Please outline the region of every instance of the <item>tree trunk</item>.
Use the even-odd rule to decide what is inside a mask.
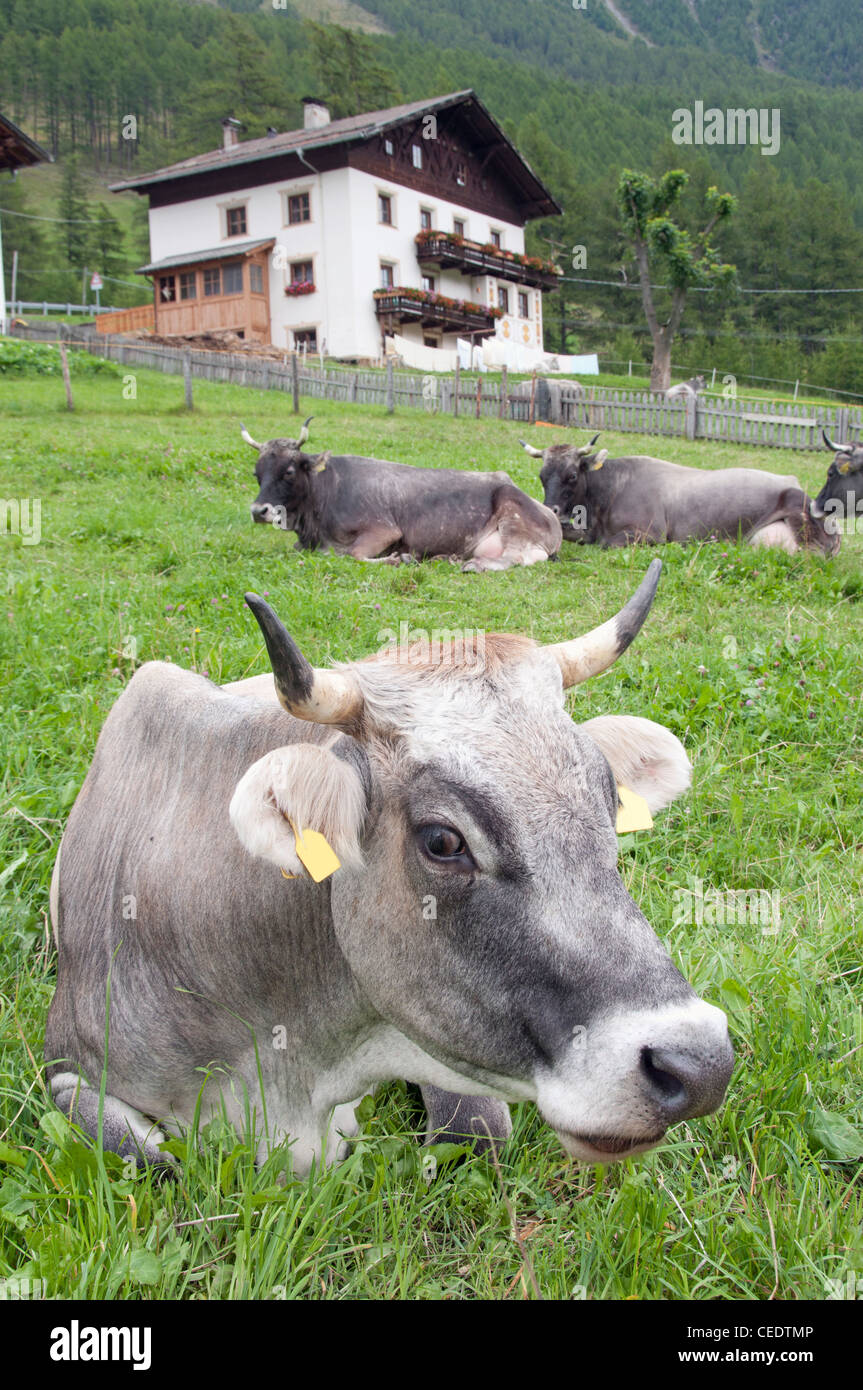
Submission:
[[[671,340],[661,333],[654,341],[654,350],[650,378],[650,391],[666,391],[671,383]]]

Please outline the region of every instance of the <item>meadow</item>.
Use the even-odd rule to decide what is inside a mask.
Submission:
[[[142,1299],[825,1299],[834,1280],[863,1279],[863,1114],[861,712],[863,537],[847,536],[837,560],[754,551],[730,542],[608,552],[565,544],[560,562],[499,574],[471,575],[444,561],[394,568],[293,550],[291,536],[250,522],[254,455],[239,437],[241,419],[258,439],[297,433],[288,397],[196,381],[194,413],[182,409],[182,381],[138,371],[132,400],[119,368],[88,374],[73,373],[76,411],[69,414],[57,376],[0,377],[0,497],[41,499],[41,541],[1,535],[3,608],[0,619],[0,1277],[42,1281],[46,1297]],[[653,831],[620,837],[620,868],[627,886],[696,990],[727,1011],[738,1058],[725,1105],[716,1115],[677,1126],[654,1153],[610,1168],[573,1167],[531,1105],[514,1107],[515,1130],[498,1164],[440,1145],[433,1176],[415,1139],[423,1118],[412,1090],[395,1082],[363,1104],[364,1131],[348,1159],[323,1175],[293,1181],[284,1150],[256,1172],[245,1136],[216,1121],[173,1146],[185,1161],[176,1178],[129,1172],[120,1159],[99,1153],[53,1108],[44,1083],[41,1037],[55,979],[47,893],[56,847],[107,712],[140,662],[168,659],[223,682],[268,669],[258,629],[241,598],[250,587],[267,596],[314,665],[369,653],[403,620],[416,627],[501,629],[559,641],[612,615],[638,583],[653,552],[665,563],[656,605],[638,640],[610,671],[567,697],[574,718],[624,711],[661,721],[681,737],[695,765],[692,792],[658,817]],[[428,465],[505,470],[533,496],[541,496],[536,465],[517,445],[524,426],[314,402],[311,444]],[[606,434],[601,443],[614,452],[651,452],[706,468],[743,465],[796,474],[816,493],[829,456]],[[769,920],[709,908],[744,890],[769,893]],[[529,437],[544,446],[553,431],[536,429]]]

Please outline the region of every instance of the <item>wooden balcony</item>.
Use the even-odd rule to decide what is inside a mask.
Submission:
[[[418,261],[422,264],[433,264],[442,269],[457,269],[464,275],[489,275],[542,290],[557,289],[562,272],[550,262],[505,251],[488,244],[481,244],[445,232],[421,232],[415,237]]]
[[[447,332],[461,332],[484,336],[493,334],[501,311],[468,301],[457,301],[428,291],[418,290],[412,287],[392,287],[374,291],[375,310],[384,333],[396,331],[404,322],[415,322],[426,328],[437,328]]]

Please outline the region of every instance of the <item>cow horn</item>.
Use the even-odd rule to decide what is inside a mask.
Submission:
[[[265,640],[273,672],[276,693],[281,704],[293,716],[316,723],[345,725],[356,721],[362,711],[362,696],[351,678],[336,671],[316,669],[311,666],[270,606],[255,593],[245,593],[245,601],[258,622]]]
[[[519,440],[519,442],[527,453],[532,457],[537,458],[543,458],[543,451],[537,449],[533,446],[523,440]]]
[[[592,438],[589,443],[589,448],[593,448],[597,441],[600,436],[601,431],[598,431]]]
[[[259,451],[264,447],[254,440],[247,430],[245,426],[241,424],[241,436],[244,441],[256,450]]]
[[[827,447],[835,452],[852,453],[852,446],[837,444],[830,440],[825,428],[822,427],[822,436]]]
[[[304,423],[298,437],[297,442],[300,446],[305,443],[309,436],[309,425],[314,417],[308,417]]]
[[[617,615],[579,638],[545,647],[556,658],[562,674],[564,689],[569,688],[609,668],[630,644],[638,633],[651,607],[656,591],[663,563],[656,558],[651,563],[639,588]]]

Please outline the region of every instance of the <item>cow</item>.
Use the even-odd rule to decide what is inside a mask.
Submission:
[[[427,469],[357,455],[307,454],[302,449],[309,435],[310,416],[295,439],[274,439],[259,445],[243,426],[241,438],[258,452],[256,471],[260,492],[251,507],[252,520],[297,532],[297,549],[323,549],[364,561],[383,560],[391,563],[437,556],[458,557],[465,571],[505,570],[514,565],[532,565],[557,554],[563,538],[558,520],[549,510],[516,487],[506,473]]]
[[[777,547],[794,554],[802,545],[833,556],[840,547],[840,537],[830,533],[812,510],[812,504],[796,478],[743,468],[701,470],[647,456],[609,458],[609,450],[594,451],[598,433],[585,445],[557,444],[540,451],[521,439],[522,446],[530,456],[542,460],[540,475],[546,504],[561,520],[565,540],[609,546],[623,546],[638,542],[685,542],[708,537],[735,539],[740,536],[754,546]]]
[[[220,1113],[253,1137],[258,1162],[289,1139],[295,1173],[335,1160],[357,1132],[357,1100],[390,1078],[406,1078],[422,1087],[430,1135],[505,1138],[510,1129],[507,1101],[534,1101],[573,1158],[604,1163],[651,1148],[677,1122],[718,1108],[734,1063],[724,1012],[695,995],[623,885],[617,866],[618,784],[628,787],[656,814],[690,785],[690,763],[681,742],[663,726],[641,717],[608,715],[575,724],[564,707],[564,691],[609,668],[638,633],[651,605],[662,566],[657,560],[619,614],[582,636],[542,646],[525,636],[490,634],[458,654],[390,646],[366,659],[315,670],[263,598],[245,595],[266,642],[272,672],[224,688],[166,662],[140,667],[109,713],[63,836],[51,885],[51,914],[58,946],[58,980],[47,1023],[45,1052],[53,1097],[60,1109],[108,1148],[144,1163],[166,1163],[163,1136]],[[330,862],[309,876],[313,844]]]
[[[664,393],[666,399],[675,399],[681,397],[697,397],[698,393],[705,389],[706,383],[704,376],[698,375],[684,382],[679,383],[667,389]]]
[[[834,444],[825,430],[821,430],[826,447],[834,451],[834,458],[829,467],[825,483],[811,507],[813,515],[824,520],[825,529],[839,533],[845,520],[856,526],[858,516],[863,523],[863,444]]]

